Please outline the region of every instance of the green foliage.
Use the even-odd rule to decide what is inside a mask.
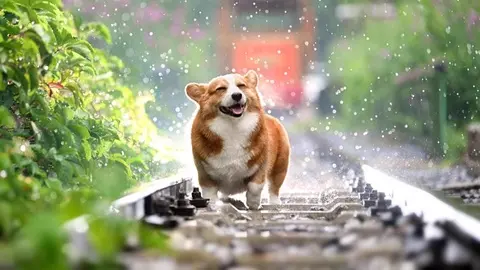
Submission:
[[[106,26],[98,23],[82,23],[69,13],[62,10],[61,0],[0,0],[0,191],[0,243],[14,243],[16,259],[22,269],[66,269],[66,261],[63,249],[65,238],[60,227],[65,220],[90,212],[97,207],[119,196],[128,188],[136,183],[150,179],[152,175],[159,176],[173,173],[176,167],[167,139],[162,136],[144,112],[144,104],[153,98],[147,95],[134,96],[131,90],[122,83],[120,70],[124,67],[122,61],[93,46],[87,39],[90,35],[103,38],[111,43],[111,36]],[[121,241],[112,230],[103,241],[118,245]],[[109,254],[117,250],[97,245],[99,253]],[[110,229],[107,222],[98,229],[102,233]],[[97,234],[92,239],[99,239]]]
[[[360,125],[386,132],[394,132],[406,134],[410,139],[431,146],[436,142],[435,122],[438,117],[438,98],[436,94],[439,88],[439,76],[446,76],[448,89],[447,98],[449,129],[454,134],[462,132],[466,124],[477,119],[479,105],[477,96],[479,91],[479,59],[480,29],[473,24],[478,22],[479,4],[463,1],[445,2],[437,5],[430,0],[424,0],[420,4],[409,1],[396,2],[396,19],[386,20],[365,19],[363,29],[350,38],[337,41],[331,49],[331,68],[335,82],[340,86],[337,95],[342,115],[352,125]],[[447,72],[443,74],[439,73],[432,75],[433,62],[447,64]],[[458,153],[460,140],[449,147],[450,151],[446,156],[451,157]],[[419,74],[416,79],[402,81],[405,76]],[[447,140],[453,143],[452,134],[447,134]]]
[[[457,161],[459,157],[460,157],[465,153],[466,139],[466,131],[457,129],[453,127],[450,126],[447,131],[446,142],[447,145],[446,158],[447,161]]]
[[[219,68],[223,72],[225,67],[218,67],[218,62],[213,59],[217,52],[215,35],[217,20],[217,10],[221,2],[214,0],[188,1],[159,1],[155,0],[135,1],[130,1],[127,7],[123,1],[109,1],[83,0],[66,2],[66,8],[82,15],[78,17],[94,21],[101,21],[112,28],[111,43],[108,47],[108,51],[126,61],[126,67],[121,70],[122,79],[131,86],[148,87],[159,102],[154,103],[148,111],[151,118],[157,118],[156,123],[163,129],[167,130],[174,123],[182,121],[175,110],[180,107],[184,117],[194,112],[195,106],[189,102],[185,102],[184,87],[188,82],[199,81],[215,76]],[[92,41],[100,46],[108,44],[97,38],[104,32],[95,25],[88,25],[89,29],[96,30],[95,34],[90,35]],[[132,87],[133,91],[137,91],[138,87]]]
[[[36,214],[32,218],[32,222],[27,223],[26,225],[22,230],[19,240],[15,242],[14,247],[15,260],[17,261],[20,268],[25,269],[36,269],[41,265],[43,269],[67,269],[68,267],[66,258],[63,254],[62,249],[67,237],[66,232],[53,228],[59,228],[61,224],[56,215],[50,213]]]

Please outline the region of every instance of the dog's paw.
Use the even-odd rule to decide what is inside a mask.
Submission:
[[[269,200],[269,204],[274,205],[281,205],[282,203],[279,197],[275,195],[270,195]]]
[[[258,203],[254,203],[248,204],[248,201],[247,203],[248,209],[254,211],[258,211],[262,209],[260,208],[262,208],[260,203],[256,204]]]
[[[250,211],[251,210],[259,210],[261,206],[261,202],[260,197],[259,195],[257,199],[257,196],[247,196],[247,198],[246,203]]]
[[[263,182],[262,184],[258,184],[254,182],[249,182],[248,187],[246,194],[246,203],[249,209],[252,210],[259,210],[261,203],[261,194],[263,187]]]
[[[211,198],[207,206],[207,210],[211,211],[215,211],[219,210],[221,205],[223,202],[221,200],[215,199],[213,201]]]

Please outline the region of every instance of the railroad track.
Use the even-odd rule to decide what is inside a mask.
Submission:
[[[440,189],[445,192],[446,196],[459,198],[463,200],[461,201],[466,204],[471,204],[476,205],[480,207],[480,183],[466,183],[446,185]]]
[[[127,251],[118,258],[127,269],[480,269],[480,223],[475,219],[453,208],[430,194],[392,178],[370,167],[351,162],[343,158],[337,161],[336,172],[343,183],[340,187],[321,191],[299,191],[281,194],[282,206],[264,204],[260,211],[248,211],[241,200],[233,198],[214,207],[209,207],[190,178],[179,176],[154,182],[144,188],[119,199],[112,204],[112,212],[162,230],[168,234],[175,253],[169,257],[155,256],[143,253],[140,246]],[[76,247],[76,258],[87,258],[93,255],[85,236],[88,226],[83,216],[65,224],[71,236],[72,245]]]

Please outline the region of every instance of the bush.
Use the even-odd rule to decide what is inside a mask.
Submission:
[[[8,245],[14,241],[20,249],[14,252],[16,258],[23,262],[43,258],[30,266],[34,269],[64,269],[65,263],[61,247],[65,239],[59,227],[66,220],[92,211],[99,203],[116,198],[128,188],[140,181],[147,181],[153,176],[173,174],[177,166],[170,149],[168,140],[162,136],[146,115],[143,104],[153,98],[139,91],[141,97],[135,98],[131,90],[122,84],[121,71],[123,62],[92,46],[87,39],[91,35],[101,36],[106,42],[112,41],[107,26],[96,23],[83,23],[68,12],[64,11],[60,0],[0,0],[0,241]],[[0,243],[0,256],[5,252]]]

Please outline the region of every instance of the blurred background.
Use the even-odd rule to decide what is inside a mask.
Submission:
[[[156,99],[145,104],[148,114],[158,128],[172,135],[181,134],[196,106],[184,97],[183,87],[191,81],[205,82],[219,74],[256,69],[262,76],[260,89],[273,113],[291,110],[290,115],[299,115],[298,121],[313,128],[367,131],[378,134],[385,140],[389,139],[419,146],[438,157],[452,159],[460,155],[464,145],[464,127],[478,116],[478,96],[477,43],[479,38],[477,4],[457,1],[390,1],[286,0],[198,1],[64,0],[65,7],[87,20],[103,22],[111,29],[113,43],[108,46],[100,41],[91,41],[98,46],[102,46],[126,62],[122,76],[134,91],[150,93]]]

